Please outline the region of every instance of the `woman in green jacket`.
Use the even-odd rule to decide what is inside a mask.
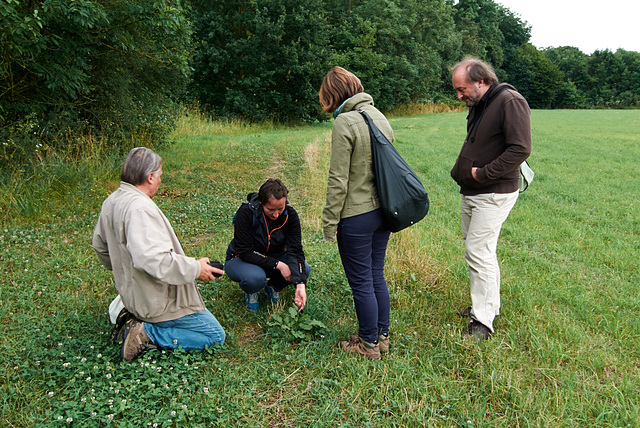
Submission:
[[[390,232],[382,216],[373,173],[371,147],[368,127],[358,110],[364,110],[390,141],[393,142],[393,132],[385,116],[375,108],[372,97],[365,93],[359,78],[341,67],[333,67],[323,80],[319,93],[320,103],[324,111],[332,113],[335,119],[332,133],[331,154],[326,202],[323,212],[323,233],[326,240],[333,241],[337,239],[340,256],[352,293],[359,325],[358,334],[351,336],[349,341],[343,341],[338,344],[343,351],[358,353],[372,359],[380,359],[380,352],[388,351],[388,339],[390,320],[390,298],[384,274],[384,260]]]

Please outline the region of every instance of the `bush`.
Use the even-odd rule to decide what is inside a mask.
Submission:
[[[102,2],[95,0],[47,0],[34,2],[3,2],[0,36],[4,46],[0,68],[0,138],[3,143],[2,162],[16,161],[16,156],[33,156],[33,134],[43,146],[57,147],[70,145],[79,136],[93,135],[108,138],[112,144],[127,144],[133,140],[161,140],[171,130],[173,105],[176,97],[186,85],[189,77],[187,59],[190,47],[190,29],[180,0],[162,2],[121,0]]]

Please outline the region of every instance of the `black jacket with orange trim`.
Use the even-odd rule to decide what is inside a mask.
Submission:
[[[289,257],[284,257],[291,270],[293,284],[306,283],[305,262],[305,257],[301,240],[301,228],[298,214],[294,208],[287,203],[285,210],[276,220],[269,219],[263,212],[257,193],[250,193],[247,197],[247,202],[242,204],[234,215],[234,237],[227,248],[226,261],[238,256],[244,262],[254,264],[262,268],[266,272],[268,277],[273,272],[278,261],[282,259],[286,252]]]

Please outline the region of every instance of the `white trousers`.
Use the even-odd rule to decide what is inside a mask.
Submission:
[[[496,252],[498,239],[502,225],[518,199],[519,191],[507,194],[495,193],[482,194],[474,196],[461,196],[461,220],[463,236],[465,247],[465,259],[469,267],[470,285],[470,291],[472,303],[471,318],[480,322],[493,332],[493,320],[500,312],[500,270]]]

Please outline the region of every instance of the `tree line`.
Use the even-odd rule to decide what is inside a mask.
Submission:
[[[66,144],[80,136],[93,135],[117,145],[159,142],[168,134],[180,105],[196,103],[216,117],[231,117],[254,121],[271,120],[284,123],[323,121],[329,118],[319,107],[317,92],[323,77],[332,65],[340,65],[356,73],[381,110],[388,110],[407,103],[455,103],[455,94],[450,85],[450,67],[465,56],[474,55],[493,64],[501,81],[510,82],[527,98],[532,108],[637,108],[640,104],[640,53],[625,51],[597,51],[589,56],[573,46],[539,50],[529,43],[531,28],[518,15],[490,0],[370,0],[69,0],[0,0],[0,40],[2,45],[0,72],[0,161]]]

